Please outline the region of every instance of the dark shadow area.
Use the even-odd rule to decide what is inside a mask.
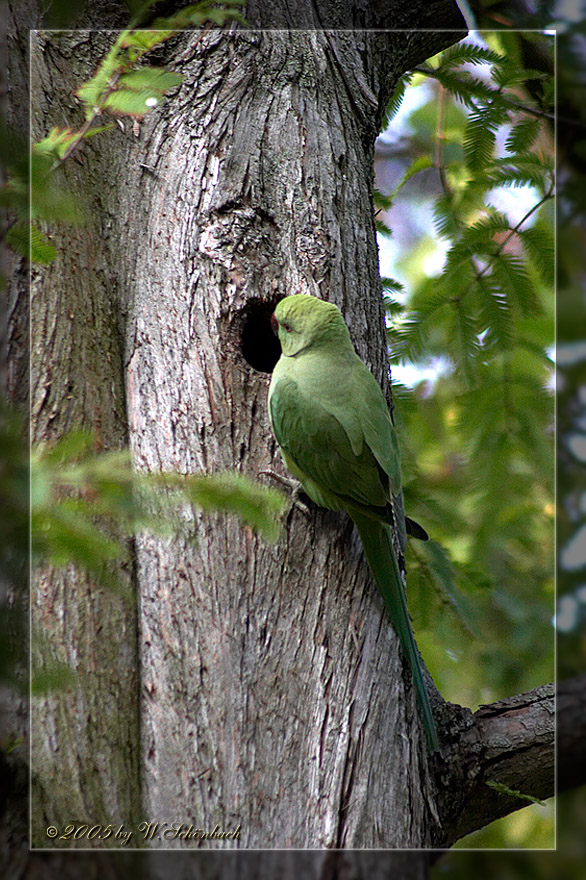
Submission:
[[[266,373],[272,372],[281,354],[281,348],[280,343],[271,326],[271,317],[277,304],[283,297],[279,297],[268,301],[254,299],[250,300],[237,316],[240,326],[240,348],[242,355],[248,364],[255,370]]]

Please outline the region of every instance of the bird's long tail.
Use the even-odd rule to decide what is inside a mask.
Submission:
[[[412,630],[406,602],[403,582],[392,543],[390,527],[372,518],[353,513],[352,518],[357,526],[367,560],[376,582],[382,594],[394,627],[399,637],[403,651],[407,657],[411,668],[429,749],[433,752],[439,750],[439,741],[431,707],[422,674],[419,656]]]

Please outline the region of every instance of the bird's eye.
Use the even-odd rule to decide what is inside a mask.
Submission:
[[[291,326],[287,323],[283,323],[282,326],[286,333],[287,331],[287,333],[291,332]]]

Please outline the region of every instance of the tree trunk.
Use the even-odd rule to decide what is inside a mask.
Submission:
[[[362,34],[214,32],[184,41],[177,63],[186,78],[178,95],[143,125],[127,184],[137,223],[119,228],[129,290],[125,356],[129,438],[138,468],[209,472],[236,467],[252,476],[280,465],[268,424],[266,405],[270,363],[268,316],[278,297],[297,291],[333,299],[344,311],[361,355],[384,351],[381,303],[378,291],[377,255],[371,197],[374,134],[388,87],[372,61],[383,48],[378,39]],[[308,517],[292,511],[282,543],[270,548],[233,520],[196,514],[198,546],[143,536],[136,547],[140,607],[141,705],[144,811],[169,823],[238,833],[224,845],[248,847],[418,847],[430,842],[433,796],[411,687],[394,634],[346,519],[316,510]],[[152,846],[193,846],[156,830]],[[373,367],[381,381],[384,376],[380,355]]]
[[[32,669],[45,670],[63,662],[76,672],[78,686],[72,691],[60,688],[34,700],[31,721],[32,787],[32,844],[38,847],[52,843],[45,829],[54,825],[62,834],[68,825],[137,823],[141,816],[140,804],[137,621],[132,576],[119,566],[117,575],[125,591],[121,593],[102,587],[72,567],[55,571],[47,567],[35,572],[32,596],[31,631]],[[63,169],[63,186],[78,194],[86,209],[86,221],[80,226],[52,231],[60,254],[49,268],[33,267],[31,279],[31,441],[50,441],[75,428],[93,428],[97,450],[125,446],[128,437],[123,372],[123,342],[116,298],[120,282],[114,268],[121,258],[116,244],[113,250],[104,232],[117,205],[111,168],[124,164],[124,143],[113,137]],[[63,37],[36,33],[31,40],[32,137],[40,140],[52,125],[79,119],[80,111],[72,96],[77,83],[89,77],[111,42],[109,35],[76,34]],[[52,845],[70,846],[65,840]]]
[[[173,43],[168,61],[185,76],[181,89],[137,126],[130,122],[91,141],[63,168],[64,184],[84,194],[87,224],[59,233],[60,258],[51,267],[33,272],[31,409],[34,440],[54,439],[75,426],[92,426],[101,449],[129,443],[138,469],[210,472],[235,468],[254,477],[267,468],[282,469],[268,425],[266,395],[275,353],[267,319],[278,298],[305,291],[340,305],[359,353],[388,392],[383,319],[371,194],[374,139],[391,87],[405,70],[462,36],[430,30],[423,33],[324,30],[316,28],[389,26],[378,13],[347,2],[300,23],[306,30],[190,33]],[[293,508],[280,543],[270,547],[233,519],[194,512],[198,544],[141,535],[136,542],[134,572],[118,572],[137,602],[129,602],[73,572],[38,571],[33,592],[33,646],[36,662],[66,661],[79,675],[74,692],[58,691],[33,703],[33,844],[54,847],[122,846],[123,838],[60,840],[66,824],[124,827],[128,846],[162,848],[422,848],[444,839],[437,820],[442,794],[435,763],[428,761],[408,670],[350,524],[344,517],[313,508],[308,516]],[[94,71],[110,42],[108,35],[77,31],[68,35],[40,34],[32,40],[33,137],[40,137],[54,124],[80,122],[73,90]],[[450,3],[414,4],[399,22],[402,28],[455,26]],[[290,27],[285,5],[273,4],[270,21],[251,3],[245,14],[252,25]],[[170,826],[234,833],[226,840],[179,839]],[[337,876],[346,856],[321,854],[313,864],[318,876]],[[415,855],[408,872],[423,877],[427,861]],[[439,707],[449,729],[456,716]],[[56,839],[47,838],[48,825],[60,829]],[[462,730],[474,723],[463,713]]]
[[[55,266],[34,275],[32,407],[34,439],[53,437],[79,423],[93,425],[104,447],[128,439],[139,469],[215,472],[235,467],[254,477],[264,468],[281,468],[265,410],[270,364],[268,317],[278,297],[300,291],[328,298],[342,307],[359,351],[385,384],[384,337],[371,195],[374,137],[391,85],[402,71],[396,60],[402,34],[213,31],[183,37],[173,62],[186,78],[178,94],[137,128],[110,134],[83,153],[83,167],[67,163],[67,184],[82,187],[92,207],[90,223],[70,235]],[[316,509],[309,516],[293,511],[281,544],[270,547],[233,519],[196,514],[198,543],[141,536],[136,545],[137,622],[132,607],[68,572],[37,577],[33,621],[50,639],[51,649],[80,673],[80,684],[73,695],[57,694],[35,704],[33,731],[35,846],[46,844],[46,826],[121,823],[134,830],[133,844],[141,845],[137,791],[142,790],[142,816],[162,824],[147,835],[152,847],[194,846],[171,833],[172,825],[233,833],[224,847],[420,847],[429,844],[434,823],[433,792],[411,684],[394,633],[347,520]],[[61,82],[71,91],[83,56],[88,74],[105,45],[103,36],[77,34],[59,38],[40,34],[33,42],[34,135],[40,136],[72,99],[55,100]],[[140,660],[140,686],[136,679],[136,626]],[[137,694],[140,705],[140,759],[138,755]],[[56,70],[69,74],[56,86]]]

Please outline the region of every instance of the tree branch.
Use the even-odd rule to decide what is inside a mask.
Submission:
[[[437,760],[436,775],[439,813],[442,823],[435,846],[448,847],[461,837],[529,804],[532,798],[545,799],[554,795],[555,687],[548,683],[529,692],[481,707],[475,714],[447,703],[444,711],[452,715],[450,741]],[[559,716],[562,727],[570,719],[580,733],[564,739],[573,752],[573,761],[581,752],[580,745],[586,732],[586,701],[579,688],[568,690],[566,711]],[[491,787],[490,783],[501,785],[521,795],[506,794]]]

